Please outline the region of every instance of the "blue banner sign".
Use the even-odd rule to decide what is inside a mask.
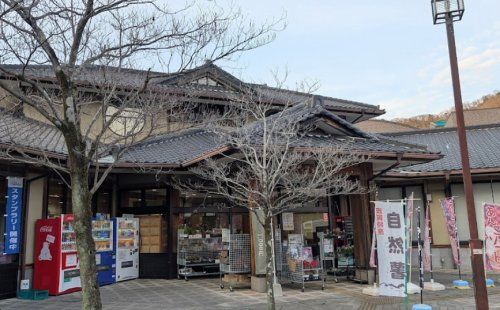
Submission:
[[[8,177],[7,201],[6,210],[5,237],[5,249],[4,247],[5,254],[16,254],[20,252],[21,233],[22,211],[23,180],[23,178],[17,177]]]

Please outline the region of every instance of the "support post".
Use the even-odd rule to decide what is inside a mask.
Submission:
[[[489,309],[488,302],[488,298],[485,280],[482,243],[478,237],[478,233],[471,175],[468,150],[463,111],[460,82],[454,32],[453,22],[451,16],[447,15],[446,21],[447,37],[454,97],[457,125],[457,130],[459,141],[462,165],[464,189],[468,218],[470,237],[470,242],[471,260],[473,273],[474,291],[476,305],[476,309],[485,310]]]
[[[356,267],[366,270],[370,269],[369,264],[369,259],[371,248],[371,229],[372,217],[370,207],[370,194],[362,194],[360,195],[351,195],[352,209],[352,215],[354,234],[354,252],[356,263]],[[360,168],[359,178],[362,185],[368,187],[369,185],[369,180],[373,173],[371,163],[364,163]]]

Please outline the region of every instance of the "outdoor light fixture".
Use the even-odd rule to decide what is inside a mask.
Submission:
[[[456,128],[459,140],[462,169],[463,182],[470,236],[469,245],[471,253],[471,262],[473,273],[474,293],[476,309],[483,310],[489,309],[488,302],[488,297],[486,288],[485,273],[483,258],[483,248],[482,241],[479,239],[472,181],[464,117],[458,64],[454,31],[454,21],[458,21],[462,19],[464,11],[464,4],[463,0],[431,0],[433,18],[434,24],[446,23],[446,27],[450,65],[457,125]]]
[[[434,24],[446,23],[446,19],[449,17],[452,21],[457,21],[461,20],[464,12],[464,0],[431,0],[432,9]]]

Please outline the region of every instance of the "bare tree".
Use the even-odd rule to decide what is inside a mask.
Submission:
[[[190,170],[196,177],[195,179],[180,179],[176,181],[180,189],[194,189],[220,195],[233,204],[245,207],[253,214],[264,229],[264,241],[267,260],[266,273],[268,309],[275,309],[273,279],[275,274],[274,263],[272,220],[274,216],[307,203],[314,203],[321,199],[332,195],[360,193],[367,191],[356,180],[351,178],[350,168],[366,161],[367,157],[354,150],[348,138],[339,138],[320,132],[315,116],[328,115],[335,118],[340,122],[344,122],[324,109],[320,102],[311,101],[291,106],[290,93],[283,91],[281,97],[288,100],[284,107],[264,103],[256,104],[243,103],[239,108],[241,112],[239,123],[234,124],[234,130],[222,130],[211,128],[220,141],[231,147],[232,151],[217,158],[208,159]]]
[[[4,155],[21,154],[20,161],[45,165],[61,174],[71,188],[83,297],[83,309],[102,309],[97,280],[94,243],[91,232],[91,198],[129,146],[160,132],[169,125],[168,117],[190,113],[182,104],[189,100],[189,96],[179,96],[159,83],[166,75],[149,71],[142,75],[126,68],[142,67],[154,64],[169,73],[182,72],[208,60],[230,59],[233,55],[253,49],[267,43],[274,38],[275,28],[281,26],[281,21],[259,26],[247,20],[239,10],[219,7],[214,3],[200,7],[195,3],[172,8],[164,6],[165,1],[145,0],[45,0],[0,0],[0,62],[19,65],[0,65],[0,88],[6,91],[15,102],[14,108],[28,111],[41,121],[54,126],[64,139],[67,157],[57,160],[43,153],[31,154],[13,145]],[[46,74],[39,75],[37,70],[45,70]]]

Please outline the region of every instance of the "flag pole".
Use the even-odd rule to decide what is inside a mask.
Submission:
[[[455,238],[457,245],[457,250],[458,266],[459,280],[462,281],[461,264],[460,245],[459,237],[458,233],[458,229],[456,224],[457,220],[456,208],[455,204],[455,200],[453,198],[453,205],[455,220]]]
[[[420,209],[420,205],[418,205],[417,208],[417,227],[418,245],[419,265],[419,275],[420,295],[420,303],[423,304],[423,290],[424,286],[423,282],[423,270],[422,253],[422,249],[421,228],[421,220],[420,218],[421,214]]]
[[[405,309],[408,309],[408,282],[407,284],[408,276],[408,268],[407,266],[408,256],[406,251],[405,255],[404,271],[404,275],[405,279],[404,278],[405,300]],[[407,242],[407,218],[408,217],[404,216],[404,235],[405,233],[404,240],[404,247],[407,252],[408,251]],[[407,199],[405,198],[406,199],[400,201],[403,205],[405,210],[407,206]]]

